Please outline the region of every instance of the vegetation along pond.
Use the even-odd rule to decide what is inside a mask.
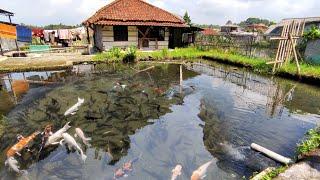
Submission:
[[[112,179],[126,162],[132,162],[130,169],[117,179],[170,179],[173,168],[178,164],[182,165],[182,174],[177,179],[189,179],[193,171],[213,158],[213,162],[209,168],[206,179],[233,179],[248,178],[255,172],[260,171],[269,166],[277,166],[277,163],[250,149],[250,143],[256,143],[287,157],[295,157],[296,144],[303,139],[305,133],[319,122],[320,100],[320,92],[319,88],[286,80],[260,76],[234,67],[199,61],[198,63],[190,63],[182,67],[183,82],[180,81],[180,65],[168,64],[137,64],[133,66],[119,65],[79,65],[67,70],[60,71],[15,73],[1,75],[0,108],[1,123],[0,144],[1,155],[0,172],[1,179]],[[15,156],[21,169],[27,170],[27,174],[18,176],[5,165],[7,150],[17,143],[17,133],[26,137],[36,131],[43,131],[46,126],[51,124],[53,133],[64,126],[68,121],[72,127],[67,132],[73,136],[77,127],[82,129],[85,135],[92,138],[88,147],[79,138],[75,138],[87,158],[84,163],[79,154],[59,144],[43,148],[40,147],[42,140],[40,135],[36,136],[29,146],[31,152],[22,151],[20,156]],[[78,97],[85,100],[74,115],[64,116],[65,111],[78,101]],[[141,72],[137,71],[153,66],[155,67]]]

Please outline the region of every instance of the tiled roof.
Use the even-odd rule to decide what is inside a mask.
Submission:
[[[95,14],[83,23],[87,25],[89,24],[110,25],[138,25],[166,26],[183,27],[187,27],[183,20],[179,17],[172,14],[164,10],[150,4],[142,0],[115,0],[115,1],[105,6],[95,13]]]
[[[210,28],[204,28],[204,31],[203,29],[202,34],[206,36],[213,35],[217,35],[218,34],[218,30]]]

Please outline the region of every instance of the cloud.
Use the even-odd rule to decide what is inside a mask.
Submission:
[[[232,20],[234,22],[239,22],[249,17],[255,17],[266,18],[274,21],[278,21],[284,18],[293,17],[320,16],[319,15],[320,0],[261,0],[146,0],[149,2],[157,6],[165,9],[173,13],[182,16],[187,10],[193,22],[201,24],[225,24],[228,20]],[[2,0],[1,4],[1,8],[6,9],[15,13],[14,22],[29,24],[42,25],[55,23],[78,24],[93,15],[98,9],[111,2],[113,0]],[[0,20],[6,20],[3,16]]]

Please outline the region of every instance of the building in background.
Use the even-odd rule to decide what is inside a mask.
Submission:
[[[94,41],[93,43],[96,48],[101,51],[115,47],[125,48],[132,45],[142,49],[152,50],[156,49],[171,48],[179,47],[183,46],[183,35],[185,28],[189,27],[182,18],[148,3],[142,0],[116,0],[102,8],[91,17],[83,23],[87,27],[89,27],[94,30]]]

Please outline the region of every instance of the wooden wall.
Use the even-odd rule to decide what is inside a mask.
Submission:
[[[138,47],[138,30],[136,26],[128,26],[128,41],[114,41],[113,26],[96,26],[95,31],[95,45],[99,48],[103,50],[107,50],[112,48],[113,47],[127,48],[128,47],[132,45]],[[165,37],[165,41],[158,41],[158,49],[168,48],[169,42],[169,32],[168,28],[166,28]],[[156,42],[152,40],[149,44],[149,48],[146,49],[155,49],[156,47]]]

